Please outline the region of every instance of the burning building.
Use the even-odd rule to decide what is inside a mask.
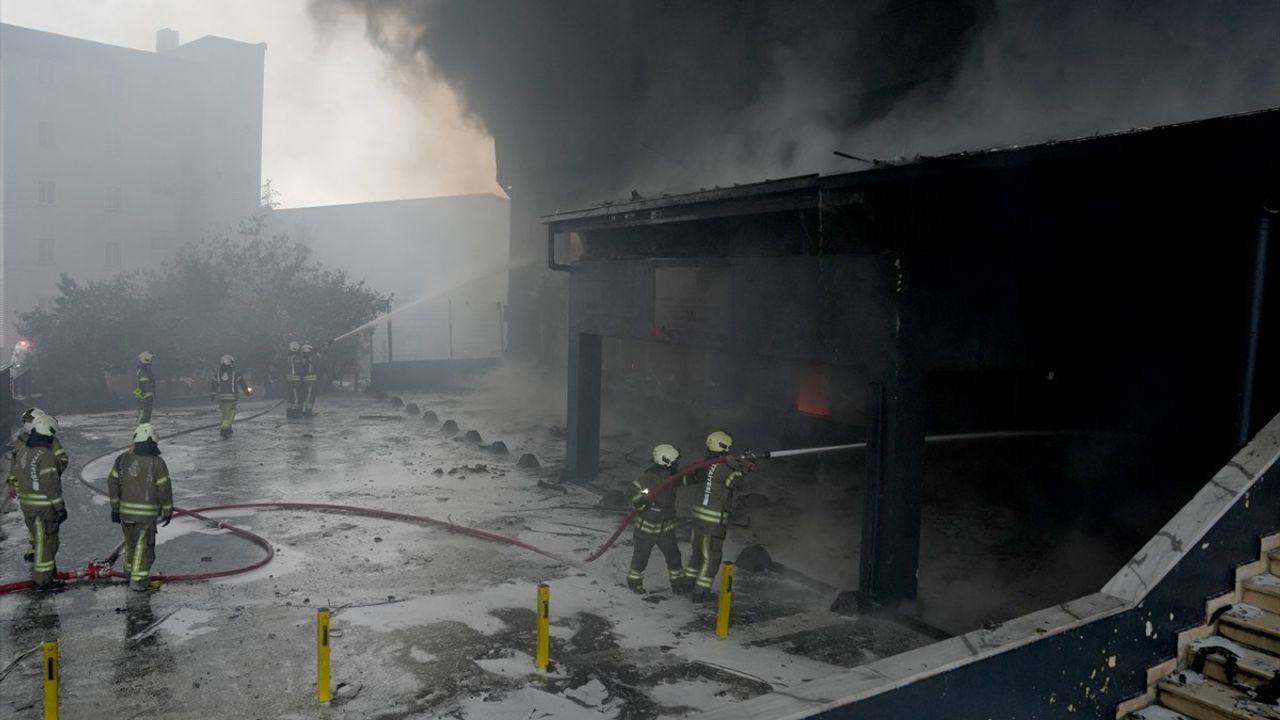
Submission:
[[[853,173],[802,177],[608,205],[547,216],[549,265],[569,277],[568,476],[590,481],[599,469],[602,408],[649,420],[664,432],[731,427],[759,448],[868,440],[859,574],[862,597],[876,604],[898,604],[916,597],[921,514],[926,502],[926,436],[1012,431],[1091,436],[1105,461],[1078,464],[1026,462],[996,494],[1015,498],[1030,494],[1072,507],[1073,522],[1114,521],[1107,507],[1124,507],[1128,526],[1121,543],[1138,547],[1247,439],[1260,421],[1280,410],[1279,339],[1272,330],[1280,301],[1264,300],[1269,230],[1280,201],[1274,173],[1280,164],[1280,110],[1091,138],[925,159]],[[970,461],[974,473],[954,472],[944,483],[990,482],[982,461]]]

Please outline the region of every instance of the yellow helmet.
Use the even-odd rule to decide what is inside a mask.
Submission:
[[[677,448],[669,444],[661,444],[654,447],[652,454],[652,458],[654,463],[662,467],[671,467],[678,459],[680,454]]]
[[[144,351],[138,355],[138,359],[141,364],[151,364],[154,358],[154,354],[148,351]]]
[[[728,433],[721,431],[716,431],[708,435],[706,442],[708,450],[717,453],[723,453],[728,451],[733,443],[733,438]]]

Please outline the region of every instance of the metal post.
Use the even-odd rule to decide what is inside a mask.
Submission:
[[[500,355],[505,355],[505,338],[504,325],[505,321],[504,314],[504,307],[501,301],[496,302],[498,313],[498,330]]]
[[[43,684],[44,688],[43,697],[43,720],[57,720],[59,716],[59,694],[60,672],[58,640],[43,642]]]
[[[549,586],[544,583],[537,585],[537,635],[535,661],[535,666],[537,670],[545,672],[549,662]]]
[[[329,629],[331,612],[328,608],[319,608],[317,614],[317,695],[319,703],[327,703],[331,700],[330,675],[330,634]]]
[[[916,599],[923,500],[926,404],[925,400],[926,360],[921,351],[915,303],[903,289],[900,281],[896,294],[897,314],[893,344],[886,354],[885,372],[881,381],[873,384],[870,408],[866,487],[859,595],[861,602],[872,607],[899,607]]]
[[[729,622],[733,588],[734,564],[728,560],[722,563],[723,573],[718,605],[716,628],[716,636],[720,638],[728,637]]]
[[[566,475],[576,481],[591,481],[599,471],[601,398],[602,382],[602,338],[598,335],[579,333],[571,331],[568,376],[568,405],[566,455]]]
[[[386,321],[387,331],[387,350],[388,354],[387,361],[389,365],[393,360],[393,343],[392,320],[390,316],[388,316]]]
[[[1254,387],[1256,379],[1257,361],[1268,257],[1268,244],[1271,222],[1269,216],[1263,215],[1258,218],[1256,242],[1253,255],[1254,264],[1250,287],[1250,303],[1245,353],[1245,364],[1241,389],[1238,426],[1236,441],[1237,447],[1243,447],[1251,437]]]

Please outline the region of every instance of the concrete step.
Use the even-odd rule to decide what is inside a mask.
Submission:
[[[1274,720],[1278,716],[1271,714],[1268,708],[1252,700],[1243,692],[1190,671],[1177,671],[1158,684],[1158,705],[1194,720]]]
[[[1218,620],[1218,633],[1223,637],[1264,653],[1280,657],[1280,615],[1246,604],[1238,604],[1223,614]]]
[[[1159,705],[1152,705],[1142,709],[1132,712],[1126,716],[1127,720],[1192,720],[1187,716]]]
[[[1280,614],[1280,577],[1268,573],[1251,577],[1245,580],[1242,586],[1242,601],[1246,604],[1251,605],[1272,613]]]
[[[1227,684],[1242,683],[1255,687],[1266,685],[1280,673],[1280,659],[1248,648],[1220,636],[1213,636],[1192,644],[1191,651],[1193,657],[1203,651],[1205,659],[1203,674],[1210,679]],[[1229,658],[1232,654],[1236,657],[1234,674],[1229,678]]]
[[[1274,575],[1280,576],[1280,548],[1271,550],[1268,554],[1269,564],[1269,572]]]

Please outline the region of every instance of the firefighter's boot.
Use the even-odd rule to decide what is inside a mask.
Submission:
[[[627,577],[627,587],[635,593],[643,595],[645,591],[642,578],[639,579],[631,577]]]

